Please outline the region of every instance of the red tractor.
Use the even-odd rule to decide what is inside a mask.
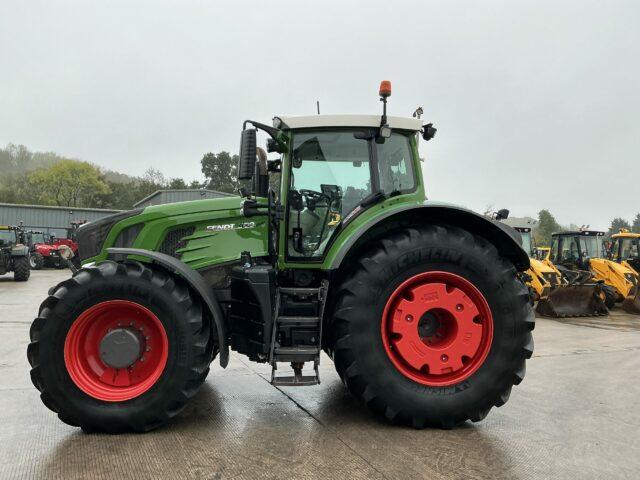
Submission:
[[[65,268],[66,262],[59,254],[59,244],[54,243],[54,237],[41,231],[29,231],[26,235],[30,253],[30,258],[29,262],[32,270],[39,270],[45,267],[58,268]]]
[[[31,269],[39,270],[45,267],[58,268],[65,268],[68,262],[60,256],[60,247],[64,245],[68,246],[74,253],[74,257],[70,261],[79,268],[78,251],[78,245],[76,241],[76,232],[79,226],[85,224],[86,220],[71,221],[71,227],[67,229],[67,238],[59,238],[41,231],[33,231],[27,232],[27,238],[31,253],[30,260]]]

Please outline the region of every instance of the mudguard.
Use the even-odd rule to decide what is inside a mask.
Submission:
[[[201,275],[195,270],[181,261],[168,255],[158,252],[141,249],[129,248],[107,248],[108,256],[121,255],[134,255],[147,258],[152,261],[179,275],[201,296],[209,310],[214,321],[218,339],[219,352],[220,358],[220,364],[224,369],[229,361],[229,346],[227,342],[223,315],[217,300],[214,294],[208,286]]]
[[[330,268],[334,269],[338,268],[351,249],[371,228],[388,221],[408,215],[418,215],[422,224],[445,224],[459,227],[484,238],[495,246],[501,254],[509,259],[518,271],[526,271],[530,266],[530,260],[528,255],[521,246],[521,235],[511,227],[465,208],[441,202],[426,201],[421,204],[407,205],[391,209],[367,222],[344,243],[333,259]]]

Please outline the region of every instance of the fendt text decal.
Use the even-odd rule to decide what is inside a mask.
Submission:
[[[206,227],[206,230],[211,231],[225,231],[243,229],[250,229],[255,228],[256,225],[255,222],[244,222],[236,224],[234,223],[229,224],[211,225]]]

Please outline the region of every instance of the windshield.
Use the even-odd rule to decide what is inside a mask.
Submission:
[[[602,258],[602,242],[601,237],[593,236],[580,236],[580,246],[583,258],[587,257],[592,258]]]
[[[614,258],[618,259],[622,261],[637,258],[639,258],[640,242],[640,238],[621,237],[617,239],[614,248]]]
[[[15,232],[11,230],[0,230],[0,244],[5,245],[12,244],[16,242]]]
[[[522,247],[529,256],[532,256],[533,251],[532,246],[531,232],[521,232],[522,243]]]
[[[31,236],[32,243],[46,243],[45,241],[44,234],[42,233],[32,233]]]

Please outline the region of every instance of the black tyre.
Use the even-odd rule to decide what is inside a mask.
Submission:
[[[417,229],[403,229],[379,241],[349,266],[350,274],[338,288],[330,331],[329,346],[339,375],[353,395],[364,402],[370,409],[391,421],[421,428],[427,425],[450,428],[468,419],[478,421],[484,418],[492,407],[503,405],[508,399],[512,386],[521,383],[525,373],[525,361],[533,352],[532,330],[535,320],[527,287],[518,279],[513,265],[500,256],[495,247],[483,239],[458,228],[446,226],[428,226]]]
[[[44,264],[44,260],[43,256],[39,253],[35,252],[31,253],[29,261],[30,267],[33,270],[41,270]]]
[[[79,258],[80,257],[75,256],[70,260],[69,260],[74,267],[78,269],[81,268],[81,262]]]
[[[30,276],[30,269],[29,260],[28,256],[22,256],[13,258],[14,280],[17,281],[27,281]]]
[[[607,285],[603,285],[602,290],[605,296],[605,304],[608,309],[611,310],[614,308],[618,297],[616,289],[612,287]]]
[[[203,311],[201,302],[180,279],[136,262],[117,263],[109,261],[92,267],[83,269],[51,290],[51,294],[41,305],[39,315],[31,326],[28,359],[32,367],[31,376],[34,385],[40,390],[43,403],[57,414],[62,421],[89,431],[118,432],[151,430],[167,422],[178,413],[197,392],[207,376],[214,352],[210,324]],[[112,335],[118,335],[115,342],[110,341]]]

